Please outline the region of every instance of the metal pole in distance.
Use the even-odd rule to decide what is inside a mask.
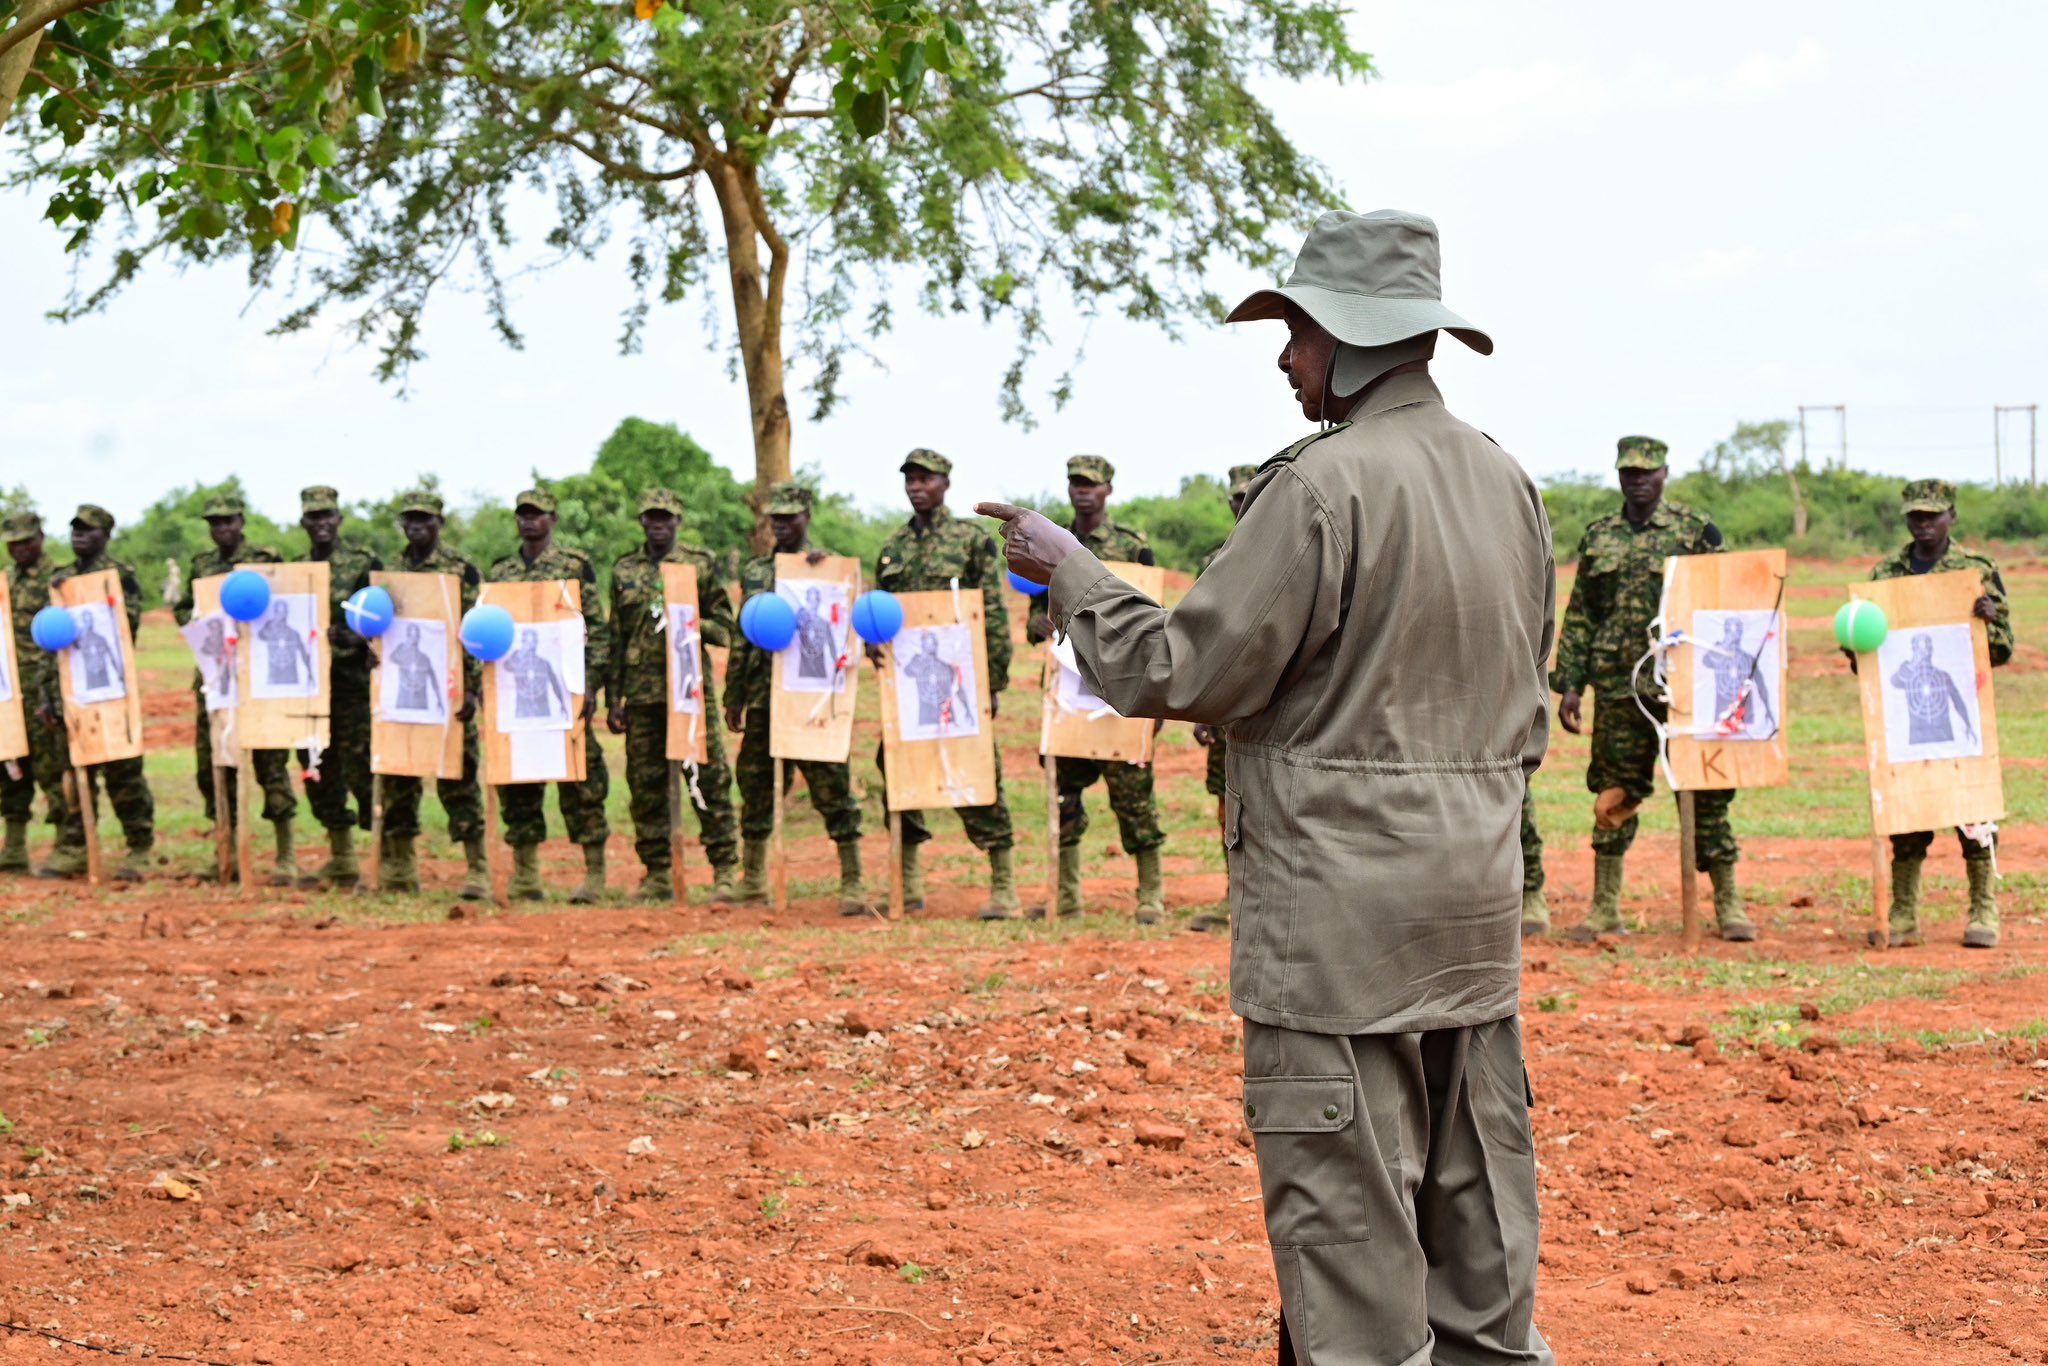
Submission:
[[[679,908],[687,905],[687,894],[685,878],[685,859],[686,843],[682,818],[682,764],[671,759],[668,764],[667,798],[670,854],[671,858],[670,879],[672,903]]]
[[[1697,887],[1695,794],[1688,790],[1678,792],[1680,824],[1680,882],[1683,947],[1688,954],[1698,953],[1702,938],[1702,930]]]
[[[1994,405],[1994,487],[2002,486],[2002,409]]]

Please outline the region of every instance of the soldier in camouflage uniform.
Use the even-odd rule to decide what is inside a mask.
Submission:
[[[727,681],[727,727],[743,734],[736,767],[741,799],[741,827],[745,842],[746,874],[741,893],[749,903],[767,900],[766,853],[774,826],[774,761],[770,752],[772,657],[735,633]],[[790,761],[784,771],[785,793],[799,770],[813,803],[838,851],[841,869],[840,909],[843,916],[867,913],[860,851],[861,813],[853,793],[849,763]],[[748,560],[741,575],[742,600],[775,589],[777,554],[804,554],[813,564],[827,555],[812,545],[808,535],[814,498],[813,490],[793,480],[773,484],[764,507],[774,541],[770,553]]]
[[[353,830],[372,825],[372,776],[370,766],[370,650],[367,641],[349,626],[342,606],[354,594],[370,585],[370,573],[384,569],[380,557],[340,538],[342,516],[337,490],[326,485],[303,488],[301,526],[309,539],[308,561],[329,564],[329,613],[330,703],[328,743],[315,766],[303,750],[298,759],[306,774],[308,804],[330,838],[330,857],[316,875],[320,882],[339,891],[358,888],[360,872],[353,846]]]
[[[1955,521],[1955,486],[1941,479],[1920,479],[1903,486],[1902,510],[1912,539],[1907,545],[1872,568],[1870,578],[1876,580],[1942,572],[1972,572],[1979,575],[1984,592],[1973,603],[1973,615],[1986,623],[1989,660],[1993,668],[2006,664],[2013,654],[2014,638],[2005,588],[1993,559],[1953,544],[1949,536]],[[1918,913],[1922,868],[1933,841],[1933,832],[1892,834],[1889,940],[1892,946],[1918,945],[1921,941]],[[1958,828],[1969,885],[1968,923],[1962,942],[1968,948],[1995,948],[1999,942],[1999,916],[1994,893],[1995,839],[1980,843]],[[1856,657],[1847,651],[1853,671]]]
[[[95,808],[97,791],[103,787],[124,831],[127,853],[112,875],[119,881],[141,881],[154,843],[153,798],[145,776],[142,756],[95,765],[88,774]],[[70,524],[74,562],[52,575],[51,590],[77,575],[112,570],[118,574],[132,639],[138,633],[143,611],[139,581],[131,567],[105,553],[116,521],[109,511],[97,505],[81,504]],[[69,809],[49,858],[37,873],[38,878],[75,879],[87,871],[84,820],[88,795],[80,792],[77,807]],[[52,730],[68,764],[68,741],[56,668],[47,669],[40,714]]]
[[[33,642],[31,619],[50,602],[49,589],[58,567],[45,550],[45,537],[39,517],[31,511],[18,511],[0,520],[0,537],[4,537],[10,557],[7,570],[18,677],[13,680],[16,696],[22,700],[30,753],[0,766],[0,815],[5,821],[5,843],[0,848],[0,872],[24,873],[31,867],[26,843],[36,788],[42,787],[49,824],[62,830],[67,810],[62,780],[69,761],[63,734],[33,715],[43,694],[45,675],[53,676],[54,658]]]
[[[1227,738],[1222,727],[1197,724],[1192,729],[1196,743],[1207,748],[1205,788],[1216,799],[1220,837],[1226,829]],[[1228,470],[1228,493],[1233,522],[1241,517],[1250,485],[1259,470],[1256,465],[1237,465]],[[1228,927],[1227,902],[1221,911],[1199,913],[1191,917],[1186,927],[1191,932],[1216,932]],[[1198,572],[1205,571],[1221,551],[1221,546],[1204,558]],[[1228,841],[1224,845],[1227,875]]]
[[[202,577],[226,574],[238,565],[281,563],[282,557],[274,548],[249,545],[244,536],[246,507],[241,497],[230,494],[213,496],[202,509],[214,547],[195,555],[185,577],[182,592],[174,608],[174,618],[180,626],[188,624],[195,612],[194,583]],[[274,825],[275,867],[269,882],[271,886],[291,886],[297,881],[292,822],[298,805],[290,781],[287,751],[263,750],[250,753],[255,778],[264,795],[264,817]],[[195,751],[197,784],[209,822],[220,819],[215,810],[209,718],[199,675],[195,668],[193,687],[197,725]],[[230,781],[226,786],[229,809],[224,815],[231,826],[236,819],[237,783]]]
[[[1081,914],[1081,842],[1088,825],[1083,793],[1099,778],[1105,784],[1124,848],[1134,856],[1139,874],[1135,918],[1138,924],[1157,924],[1164,912],[1160,850],[1165,838],[1159,826],[1152,765],[1059,756],[1054,762],[1060,811],[1058,915]],[[1099,559],[1150,565],[1156,560],[1142,532],[1113,522],[1107,509],[1114,478],[1114,465],[1104,457],[1081,455],[1067,461],[1068,493],[1075,515],[1065,524]],[[1025,636],[1034,644],[1051,637],[1052,626],[1043,595],[1031,598]]]
[[[1007,686],[1011,647],[1002,589],[1005,579],[1004,560],[993,538],[977,525],[955,519],[944,504],[952,466],[949,458],[922,447],[911,451],[900,466],[913,516],[886,540],[878,555],[875,585],[892,593],[952,588],[982,592],[992,714],[999,706],[1000,694]],[[985,919],[1013,919],[1022,916],[1014,884],[1012,822],[1003,797],[1000,745],[995,746],[996,793],[990,806],[957,808],[970,841],[989,856],[991,893],[978,914]],[[907,906],[920,910],[925,900],[918,846],[932,837],[920,811],[901,812],[903,876]],[[869,658],[880,661],[880,647],[869,645]]]
[[[557,505],[551,493],[536,489],[519,494],[515,508],[521,548],[491,565],[486,577],[488,582],[532,582],[571,580],[581,583],[581,612],[585,626],[586,693],[581,721],[586,731],[586,777],[582,782],[564,781],[555,783],[563,823],[569,838],[583,848],[586,879],[569,897],[574,904],[592,904],[601,899],[605,885],[605,843],[609,833],[605,804],[608,793],[608,773],[593,723],[602,684],[610,677],[609,636],[592,560],[583,552],[556,544],[553,538]],[[505,822],[505,837],[514,854],[514,870],[507,894],[515,900],[545,900],[537,853],[546,836],[543,783],[501,785],[500,800]]]
[[[1668,450],[1665,443],[1640,435],[1619,440],[1616,465],[1623,494],[1623,508],[1590,524],[1577,551],[1577,578],[1560,632],[1550,686],[1561,695],[1558,720],[1571,734],[1581,733],[1581,698],[1588,685],[1598,694],[1587,786],[1595,795],[1595,880],[1588,920],[1572,932],[1575,939],[1624,932],[1619,911],[1623,859],[1639,828],[1636,812],[1653,791],[1659,748],[1657,726],[1666,720],[1666,705],[1656,697],[1651,668],[1634,669],[1651,645],[1650,625],[1658,610],[1667,556],[1716,553],[1723,547],[1721,533],[1706,514],[1662,500]],[[1695,798],[1697,857],[1713,881],[1717,925],[1723,939],[1743,943],[1756,938],[1734,877],[1739,848],[1728,819],[1732,791],[1700,791]]]
[[[478,777],[478,735],[476,719],[481,693],[481,664],[464,651],[462,658],[463,695],[455,718],[463,724],[462,776],[435,780],[436,795],[446,816],[449,837],[464,847],[467,874],[458,894],[464,900],[484,900],[492,894],[484,838],[482,795]],[[473,563],[440,545],[444,506],[440,494],[418,489],[403,496],[399,517],[407,542],[394,571],[439,574],[457,579],[460,611],[466,614],[476,603],[481,576]],[[424,779],[390,774],[383,778],[384,824],[379,876],[380,891],[417,892],[419,888],[414,844],[421,828],[419,816]]]
[[[704,644],[729,645],[737,635],[731,602],[720,572],[720,557],[703,548],[676,540],[683,504],[673,491],[654,487],[642,496],[639,518],[646,539],[642,547],[616,560],[611,585],[612,667],[607,724],[612,733],[625,735],[626,771],[637,852],[646,870],[640,891],[644,899],[666,901],[672,896],[667,741],[670,706],[667,663],[670,646],[660,565],[664,563],[692,564],[697,570],[700,637]],[[707,757],[683,792],[696,811],[701,840],[714,873],[713,904],[731,901],[737,845],[729,768],[719,719],[715,678],[708,669],[700,670]]]
[[[1524,866],[1521,935],[1526,938],[1546,935],[1550,928],[1549,912],[1542,891],[1546,880],[1543,862],[1543,842],[1536,820],[1533,792],[1526,777],[1522,808],[1520,838]]]

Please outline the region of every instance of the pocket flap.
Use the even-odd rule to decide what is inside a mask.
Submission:
[[[1244,1114],[1249,1127],[1254,1133],[1333,1132],[1347,1128],[1354,1118],[1354,1079],[1347,1075],[1326,1076],[1247,1078],[1244,1083]]]
[[[1242,805],[1242,798],[1237,792],[1226,786],[1223,841],[1226,848],[1234,850],[1239,846],[1241,836],[1240,832]]]

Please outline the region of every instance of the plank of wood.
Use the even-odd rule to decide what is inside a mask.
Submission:
[[[1970,613],[1983,588],[1978,574],[1966,571],[1874,581],[1850,586],[1850,598],[1872,601],[1884,612],[1891,635],[1922,626],[1968,624],[1971,634],[1983,751],[1978,757],[1892,762],[1888,753],[1882,692],[1884,682],[1875,651],[1857,655],[1874,833],[1884,835],[1928,831],[2002,819],[2005,805],[1986,625]]]
[[[1664,614],[1667,629],[1683,630],[1687,638],[1668,654],[1667,683],[1670,696],[1668,755],[1671,775],[1678,790],[1691,791],[1782,786],[1789,778],[1786,667],[1789,650],[1782,609],[1781,586],[1788,568],[1783,548],[1758,551],[1674,557],[1666,560]],[[1710,696],[1694,704],[1695,614],[1701,610],[1768,611],[1779,607],[1777,669],[1763,679],[1780,724],[1769,740],[1700,739],[1684,732],[1711,727],[1715,700]]]
[[[26,695],[20,660],[16,652],[12,602],[9,587],[4,575],[0,575],[0,668],[9,684],[10,696],[0,701],[0,761],[23,758],[29,754]]]
[[[206,717],[214,767],[232,770],[238,766],[240,740],[235,728],[236,708],[208,710]],[[194,600],[193,621],[221,612],[219,594],[226,574],[201,577],[192,581]],[[230,649],[238,651],[242,625],[229,621],[227,641]],[[226,805],[217,801],[216,808],[225,823]]]
[[[1152,762],[1154,726],[1150,719],[1123,717],[1111,710],[1081,710],[1061,702],[1062,669],[1048,643],[1045,647],[1042,678],[1044,715],[1041,738],[1041,754],[1142,764]],[[1103,566],[1158,604],[1164,601],[1164,569],[1127,562],[1108,562]]]
[[[402,626],[396,626],[372,642],[374,664],[371,675],[371,767],[373,773],[443,779],[460,779],[462,772],[463,725],[456,719],[462,702],[463,657],[459,640],[461,609],[461,581],[452,574],[374,571],[370,583],[385,588],[393,600],[394,617],[440,623],[445,627],[449,658],[441,692],[446,702],[445,720],[441,726],[383,720],[377,707],[383,691],[382,660],[385,652],[399,645]]]
[[[108,570],[74,577],[52,588],[52,603],[74,609],[90,604],[106,605],[125,680],[124,695],[117,699],[83,704],[75,697],[72,666],[78,646],[58,652],[55,658],[68,736],[71,766],[81,769],[115,760],[139,757],[144,752],[140,679],[136,671],[133,639],[126,615],[125,599],[117,571]]]
[[[841,763],[849,760],[863,657],[862,645],[850,626],[851,607],[861,593],[862,575],[858,558],[830,555],[812,566],[802,554],[777,554],[775,566],[778,584],[809,580],[839,585],[845,593],[842,619],[834,628],[844,639],[844,691],[820,693],[792,691],[785,687],[785,670],[796,668],[796,646],[773,655],[771,682],[770,754],[781,759]]]
[[[528,779],[514,776],[510,737],[498,729],[500,694],[497,663],[483,665],[484,684],[481,733],[484,779],[495,786],[534,781],[583,781],[586,775],[586,726],[581,716],[586,694],[572,693],[570,699],[572,723],[568,730],[543,734],[559,734],[564,753],[563,778]],[[581,621],[581,582],[570,580],[557,581],[484,583],[479,590],[479,605],[490,603],[507,609],[515,624],[548,623],[572,618]],[[596,682],[586,676],[586,687]]]
[[[331,656],[329,642],[329,565],[323,561],[282,564],[254,564],[237,567],[261,573],[269,582],[273,596],[308,595],[314,600],[314,626],[307,644],[316,662],[318,690],[315,696],[261,699],[252,695],[253,643],[263,624],[259,621],[238,625],[237,667],[238,701],[234,723],[244,750],[292,750],[328,746],[331,703]]]
[[[701,624],[699,579],[695,565],[665,562],[660,566],[663,584],[664,610],[669,618],[660,635],[664,647],[668,702],[666,741],[666,757],[671,761],[702,765],[708,759],[708,729],[711,719],[704,711],[702,682],[711,663],[700,635],[689,649],[694,656],[697,684],[695,691],[696,712],[680,711],[676,705],[676,675],[679,660],[673,637],[673,608],[684,605]]]
[[[904,629],[883,649],[884,663],[878,674],[886,774],[886,802],[891,811],[988,805],[995,799],[994,719],[990,699],[983,609],[980,592],[940,590],[897,594],[904,609]],[[920,647],[922,628],[955,624],[965,627],[974,660],[975,703],[979,718],[977,734],[906,741],[900,733],[896,692],[900,660],[908,660]]]

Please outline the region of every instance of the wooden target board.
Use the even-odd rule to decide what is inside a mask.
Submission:
[[[239,676],[239,665],[233,659],[238,649],[242,625],[224,617],[219,598],[221,585],[227,576],[223,574],[197,578],[192,583],[194,602],[192,620],[196,622],[210,616],[223,615],[224,643],[230,655],[230,666]],[[237,707],[208,709],[207,718],[212,760],[215,767],[232,769],[238,767],[239,741],[235,728]]]
[[[586,729],[582,712],[590,681],[584,673],[584,623],[581,614],[581,582],[570,580],[486,583],[480,587],[478,603],[504,607],[515,622],[514,650],[502,660],[484,664],[482,755],[489,782],[496,785],[559,781],[582,782],[586,775]],[[517,689],[506,686],[516,674],[506,672],[523,649],[525,627],[554,627],[559,623],[567,627],[556,637],[562,642],[551,660],[538,635],[533,646],[545,662],[553,664],[568,702],[568,729],[507,729],[518,725]]]
[[[454,780],[462,776],[463,724],[457,719],[462,699],[463,656],[460,644],[461,582],[450,574],[374,571],[370,582],[387,590],[395,606],[392,626],[372,642],[374,663],[371,676],[371,763],[372,773]]]
[[[776,555],[777,590],[799,614],[799,635],[790,647],[773,655],[771,686],[770,754],[776,759],[839,763],[849,761],[863,650],[851,624],[851,610],[861,590],[861,567],[856,557],[828,556],[811,565],[806,555],[786,553]]]
[[[329,629],[329,564],[322,562],[241,565],[236,568],[260,574],[269,582],[272,598],[266,612],[256,620],[238,624],[236,655],[238,698],[235,721],[240,749],[254,751],[327,747],[331,701]]]
[[[73,767],[83,767],[141,756],[143,749],[141,697],[123,591],[116,571],[110,570],[76,576],[52,588],[52,602],[71,611],[81,630],[77,640],[55,656]]]
[[[995,800],[994,721],[989,692],[983,606],[979,590],[898,593],[905,617],[901,632],[883,647],[884,663],[878,675],[889,810],[895,811],[988,805]],[[936,655],[936,664],[922,662]]]
[[[659,635],[665,649],[667,692],[666,758],[672,762],[701,764],[707,761],[709,718],[706,714],[703,682],[710,662],[701,637],[701,607],[696,565],[664,562],[661,566],[664,617]]]
[[[1788,643],[1782,602],[1787,563],[1784,549],[1674,557],[1666,559],[1663,614],[1666,631],[1683,631],[1683,638],[1666,656],[1669,772],[1676,790],[1693,791],[1780,786],[1788,782],[1786,691]]]
[[[14,615],[9,585],[4,575],[0,575],[0,761],[20,759],[28,754],[28,746],[26,689],[15,642]]]
[[[1047,755],[1142,764],[1152,761],[1155,726],[1150,719],[1122,717],[1088,690],[1079,674],[1062,663],[1055,648],[1048,643],[1043,666],[1043,719],[1040,752]],[[1164,571],[1159,567],[1126,562],[1107,562],[1103,567],[1140,591],[1155,604],[1163,603]]]
[[[1965,571],[1881,580],[1850,586],[1850,598],[1875,603],[1885,614],[1889,634],[1879,650],[1857,654],[1874,835],[1931,831],[1998,820],[2006,814],[1986,624],[1972,615],[1973,604],[1984,592],[1980,575]],[[1914,756],[1910,692],[1942,704],[1938,725],[1950,740],[1917,746],[1939,757]],[[1920,681],[1901,673],[1910,669],[1936,683],[1936,687],[1910,686]],[[1928,640],[1924,664],[1915,637]],[[1947,684],[1927,671],[1946,674]],[[1975,748],[1975,753],[1941,752]]]

